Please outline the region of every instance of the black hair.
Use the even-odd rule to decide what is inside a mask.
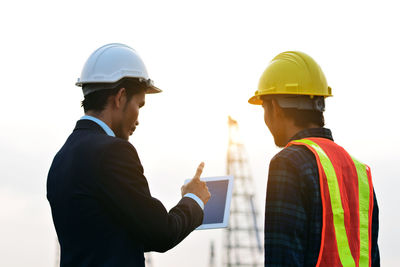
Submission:
[[[134,95],[146,91],[146,85],[137,79],[131,78],[125,78],[113,84],[100,84],[102,83],[94,84],[83,84],[83,92],[89,88],[95,91],[86,95],[81,103],[85,113],[88,111],[100,112],[104,110],[107,104],[108,98],[117,94],[121,88],[126,88],[127,101],[129,102]]]
[[[324,127],[325,123],[324,117],[322,112],[315,110],[301,110],[294,108],[282,108],[285,117],[293,119],[294,122],[296,126],[303,128],[308,128],[310,124],[315,124],[319,126],[320,127]],[[272,101],[273,97],[262,97],[263,102],[266,103],[267,108],[267,112],[271,113],[273,112],[272,105]]]

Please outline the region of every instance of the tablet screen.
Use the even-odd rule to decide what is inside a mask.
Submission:
[[[223,223],[225,210],[226,199],[229,180],[222,180],[218,181],[210,181],[206,182],[207,186],[209,189],[211,196],[204,208],[204,213],[203,224],[208,224]]]

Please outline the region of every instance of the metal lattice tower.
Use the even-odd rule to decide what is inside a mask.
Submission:
[[[151,252],[147,252],[146,254],[145,252],[145,266],[148,267],[153,267],[152,253]]]
[[[261,231],[257,220],[258,212],[254,204],[254,200],[255,196],[253,182],[244,146],[239,137],[239,130],[238,123],[229,116],[228,118],[229,132],[229,139],[227,155],[227,174],[234,176],[234,183],[229,226],[225,232],[225,247],[226,255],[224,266],[230,267],[249,266],[255,267],[264,266],[263,261],[263,248],[260,237]]]
[[[215,261],[215,252],[214,241],[211,241],[210,244],[210,254],[209,267],[214,267],[216,266]]]

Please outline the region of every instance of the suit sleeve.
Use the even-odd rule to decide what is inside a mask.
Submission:
[[[139,240],[143,245],[145,251],[153,251],[164,252],[175,246],[180,242],[192,231],[201,224],[203,217],[203,211],[193,199],[183,197],[177,205],[168,212],[160,201],[152,197],[149,190],[147,181],[143,174],[143,169],[135,149],[130,143],[121,140],[107,147],[100,161],[99,185],[102,197],[105,204],[113,215],[118,220],[132,233],[132,237]]]

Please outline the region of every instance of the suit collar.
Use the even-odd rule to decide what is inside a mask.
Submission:
[[[82,120],[78,120],[74,129],[74,131],[81,130],[90,130],[98,132],[104,134],[106,134],[102,127],[95,122],[90,120],[84,119],[80,119]]]
[[[115,135],[113,131],[105,122],[100,119],[89,115],[84,115],[86,116],[81,117],[81,120],[85,120],[86,119],[94,122],[100,126],[106,133],[106,134],[110,136],[115,137]]]

